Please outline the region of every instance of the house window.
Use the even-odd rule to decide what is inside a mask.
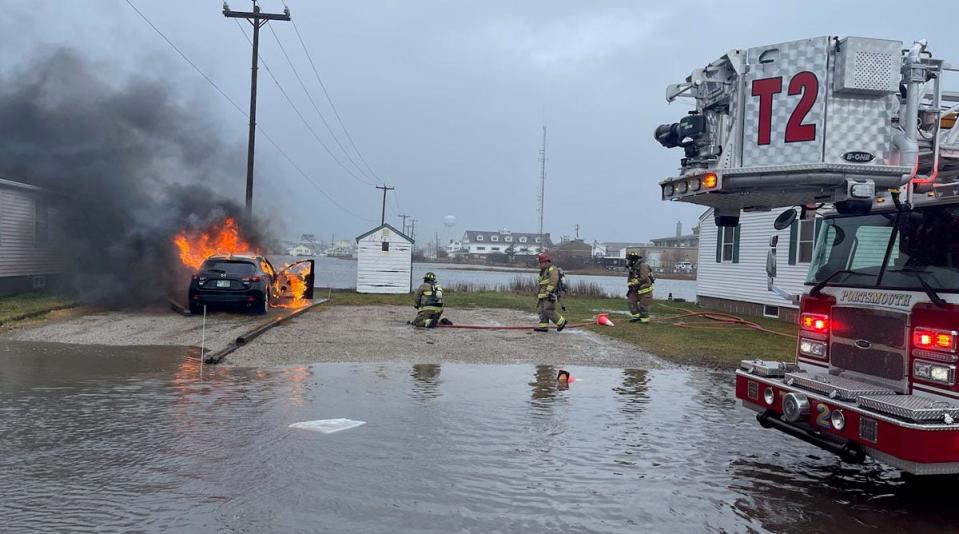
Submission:
[[[725,262],[739,263],[739,247],[740,233],[741,225],[733,227],[717,227],[717,236],[716,263]]]
[[[764,310],[763,315],[766,317],[775,318],[779,318],[779,306],[764,305]]]
[[[806,219],[799,222],[797,249],[797,258],[799,263],[809,263],[812,259],[815,237],[815,233],[816,219]]]
[[[527,237],[520,237],[519,240],[520,243],[527,243]]]
[[[537,244],[541,242],[541,238],[537,237],[536,239],[535,237],[535,243],[537,243]]]
[[[477,235],[476,237],[476,241],[482,241],[484,240],[482,235]]]
[[[476,247],[476,250],[479,251],[485,251],[486,249],[486,247]]]
[[[510,243],[513,241],[512,237],[510,236],[506,236],[504,239],[505,242]]]
[[[492,236],[491,236],[490,240],[494,242],[498,242],[499,240],[499,236],[494,235]]]
[[[500,247],[491,247],[491,251],[500,251]]]
[[[390,249],[390,243],[385,241],[381,243],[381,250],[385,252],[388,252]]]
[[[48,231],[49,225],[47,204],[39,200],[35,202],[35,225],[34,242],[35,246],[40,246],[48,244]]]

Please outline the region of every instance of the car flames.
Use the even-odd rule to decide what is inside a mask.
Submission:
[[[204,231],[183,229],[174,236],[172,241],[177,251],[180,262],[186,267],[194,271],[198,270],[206,259],[215,255],[234,255],[255,256],[260,254],[259,248],[254,246],[243,236],[235,220],[228,216],[221,224],[212,226]],[[292,308],[299,308],[309,304],[311,295],[310,286],[313,280],[313,261],[300,261],[286,264],[274,272],[272,287],[275,296],[282,298],[273,306]]]

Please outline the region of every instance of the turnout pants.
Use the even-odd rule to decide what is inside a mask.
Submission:
[[[652,302],[653,295],[651,287],[646,289],[630,288],[627,295],[629,306],[629,310],[632,316],[632,320],[644,323],[649,323],[649,308]]]
[[[412,325],[418,327],[434,328],[437,325],[443,313],[443,309],[439,307],[431,307],[424,307],[420,308],[415,319],[412,321]]]
[[[539,323],[537,327],[540,328],[548,328],[550,321],[557,326],[565,324],[566,320],[563,316],[556,311],[557,302],[550,301],[548,298],[540,298],[538,302]]]

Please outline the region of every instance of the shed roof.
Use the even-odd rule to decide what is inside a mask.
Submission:
[[[355,241],[358,242],[362,239],[384,228],[388,228],[398,235],[402,237],[412,244],[416,243],[412,238],[401,232],[394,227],[388,223],[384,223],[355,238]]]

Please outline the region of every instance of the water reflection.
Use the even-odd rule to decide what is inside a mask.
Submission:
[[[648,389],[648,371],[643,369],[624,369],[622,372],[622,385],[613,389],[617,393],[623,397],[622,411],[627,414],[632,414],[641,413],[644,409],[645,405],[649,402]]]
[[[542,404],[534,401],[548,401],[554,398],[557,390],[556,369],[550,365],[537,365],[535,369],[533,381],[528,384],[532,387],[532,398],[535,404]]]
[[[441,395],[439,390],[441,367],[439,364],[413,364],[410,374],[413,379],[412,390],[412,397],[421,400],[429,400],[437,398]]]

